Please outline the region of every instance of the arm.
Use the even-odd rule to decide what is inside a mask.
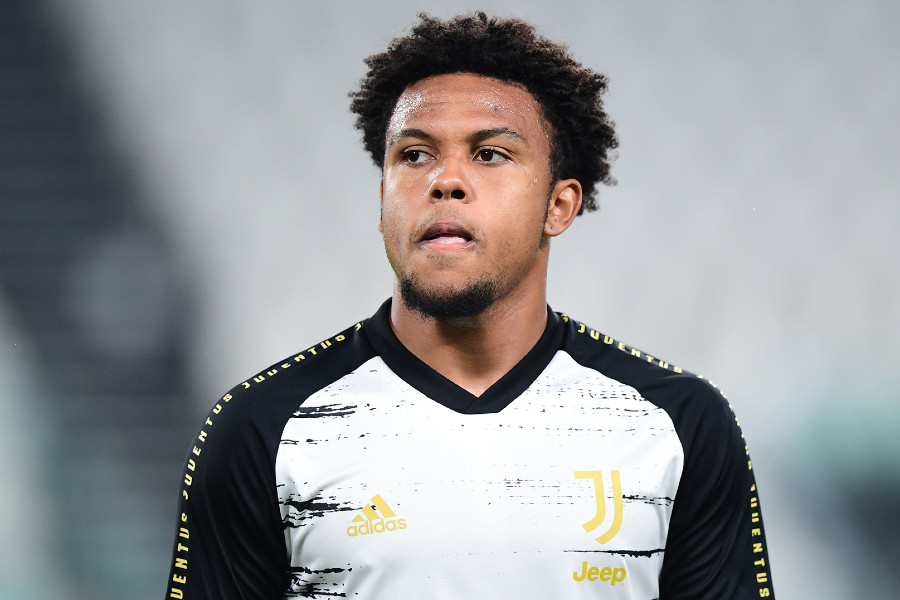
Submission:
[[[258,403],[236,393],[226,395],[212,410],[190,446],[180,487],[180,495],[173,558],[165,595],[168,599],[269,600],[280,598],[286,586],[287,556],[279,507],[275,492],[272,432],[250,407]],[[277,432],[273,443],[277,448]]]
[[[675,501],[660,582],[660,599],[665,600],[684,598],[734,599],[774,598],[767,549],[755,479],[747,448],[737,420],[728,403],[718,391],[705,385],[679,416],[679,432],[685,451],[685,466]]]

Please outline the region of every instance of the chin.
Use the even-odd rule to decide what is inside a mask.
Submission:
[[[498,295],[496,285],[490,281],[481,281],[457,290],[446,291],[426,290],[411,278],[403,278],[400,283],[400,292],[402,300],[409,309],[427,318],[433,318],[439,320],[444,320],[477,316],[490,307],[496,300]]]

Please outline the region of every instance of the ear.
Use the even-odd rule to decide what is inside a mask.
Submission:
[[[381,178],[379,186],[380,208],[379,214],[378,231],[383,234],[384,233],[383,226],[381,219],[381,207],[383,207],[384,187],[384,182]]]
[[[574,179],[558,180],[552,188],[544,228],[544,236],[553,237],[561,234],[569,227],[580,210],[582,202],[582,188],[579,182]]]

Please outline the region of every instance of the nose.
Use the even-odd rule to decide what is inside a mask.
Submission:
[[[460,200],[465,199],[465,192],[459,188],[455,188],[449,191],[449,194],[445,191],[436,187],[432,192],[432,197],[436,199],[442,199],[445,195],[449,198]]]
[[[468,189],[468,185],[463,165],[460,160],[453,157],[446,157],[439,172],[436,175],[431,185],[429,192],[429,197],[435,200],[449,199],[460,200],[467,200],[470,195]]]
[[[435,189],[431,192],[431,196],[436,200],[442,199],[445,195],[449,198],[453,198],[455,200],[465,200],[466,196],[465,192],[458,188],[451,189],[448,195],[446,191],[439,189]]]

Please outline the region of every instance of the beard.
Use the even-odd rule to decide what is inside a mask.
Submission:
[[[448,293],[433,292],[424,290],[415,277],[406,277],[400,280],[400,289],[401,297],[408,308],[418,313],[424,317],[439,320],[445,320],[472,317],[480,314],[492,305],[498,299],[498,290],[494,282],[487,280],[477,282],[461,290]]]

